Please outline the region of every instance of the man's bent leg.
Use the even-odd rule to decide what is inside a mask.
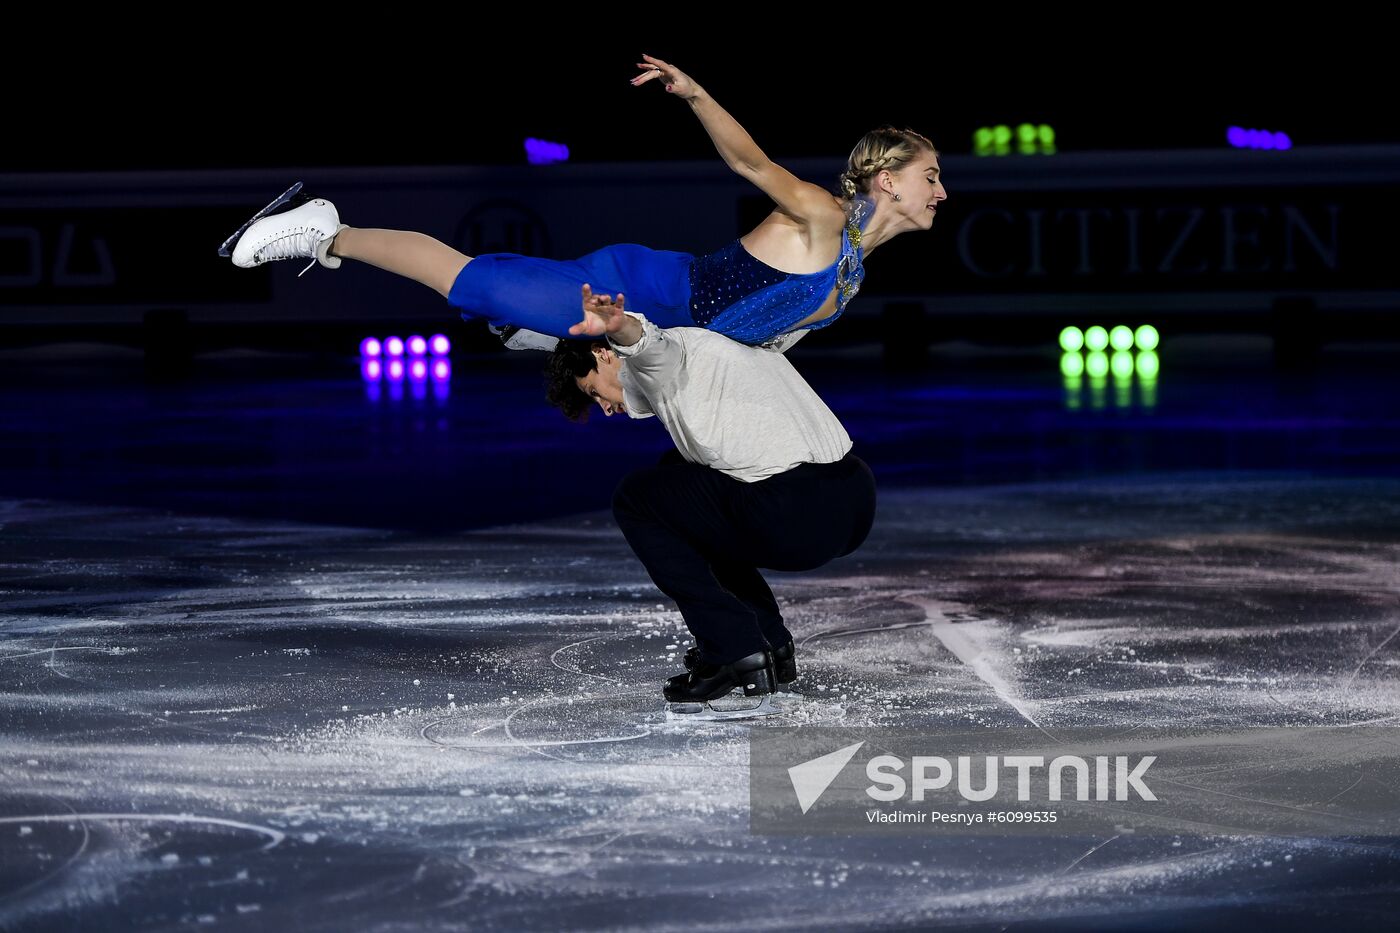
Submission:
[[[740,483],[722,473],[695,464],[685,463],[652,467],[632,473],[621,482],[612,502],[619,527],[658,588],[677,604],[707,663],[725,664],[768,648],[752,607],[718,580],[706,555],[732,552],[740,545],[740,536],[731,519],[733,498]]]

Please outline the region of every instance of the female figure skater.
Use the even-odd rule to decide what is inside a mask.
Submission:
[[[902,232],[930,229],[938,204],[946,198],[936,148],[921,134],[888,126],[870,132],[856,145],[840,178],[840,197],[799,179],[767,158],[743,127],[688,76],[664,61],[645,55],[633,86],[657,81],[692,108],[728,166],[772,198],[777,207],[752,231],[717,251],[701,257],[631,244],[610,245],[573,261],[557,261],[506,253],[469,256],[418,232],[350,227],[341,223],[334,205],[322,198],[292,202],[300,184],[263,210],[224,244],[220,252],[242,268],[288,258],[311,258],[334,269],[347,257],[414,279],[438,291],[467,318],[483,317],[496,328],[515,327],[557,338],[571,337],[581,285],[591,284],[595,293],[625,292],[631,309],[661,327],[699,326],[749,344],[762,344],[794,330],[826,327],[840,315],[864,278],[863,256]]]

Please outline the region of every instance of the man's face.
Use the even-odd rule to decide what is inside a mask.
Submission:
[[[623,390],[619,378],[622,362],[609,348],[594,347],[593,351],[598,368],[575,381],[583,393],[597,402],[607,416],[626,412]]]

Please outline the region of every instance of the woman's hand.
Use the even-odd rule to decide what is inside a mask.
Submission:
[[[617,334],[629,319],[624,313],[624,294],[618,293],[615,300],[609,295],[594,295],[589,284],[583,284],[582,289],[582,299],[583,321],[570,327],[569,334],[576,336],[599,336]]]
[[[701,90],[688,76],[673,66],[659,59],[643,54],[644,62],[636,64],[645,72],[631,79],[632,86],[638,86],[655,79],[661,79],[667,92],[684,99],[694,98]]]

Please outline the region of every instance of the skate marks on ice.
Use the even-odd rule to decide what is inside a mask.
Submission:
[[[797,636],[800,677],[797,685],[838,698],[845,712],[843,725],[945,725],[952,717],[983,724],[1004,720],[1007,709],[1024,722],[1036,725],[1034,700],[1024,695],[1015,682],[1014,665],[1007,660],[1016,652],[1014,630],[979,612],[974,606],[911,588],[909,578],[871,576],[815,580],[812,585],[821,595],[806,597],[795,593],[786,601],[797,608],[789,616],[789,626],[800,633],[804,618],[816,624],[818,630]],[[780,600],[789,595],[779,589]]]
[[[560,761],[579,760],[580,746],[633,742],[667,731],[685,736],[685,753],[698,760],[708,760],[702,749],[707,739],[723,736],[718,753],[730,764],[735,763],[727,751],[742,734],[724,730],[722,725],[742,720],[710,721],[701,716],[683,718],[674,714],[659,694],[660,679],[676,671],[664,666],[651,675],[638,670],[637,679],[629,682],[602,672],[619,670],[625,659],[647,655],[646,642],[664,628],[661,664],[673,663],[688,636],[676,631],[680,620],[639,618],[637,632],[612,632],[575,640],[552,651],[548,657],[551,667],[567,676],[557,678],[555,689],[512,706],[503,717],[488,716],[483,722],[477,709],[431,720],[419,732],[426,741],[457,749],[520,749]],[[771,698],[771,713],[760,718],[770,725],[787,725],[839,718],[841,707],[810,700],[795,691],[783,690]],[[741,698],[737,695],[715,702],[721,708],[744,708],[755,704],[755,698]]]
[[[414,921],[417,928],[508,928],[617,927],[622,903],[639,926],[703,929],[887,928],[902,925],[1190,919],[1244,901],[1286,916],[1322,896],[1341,922],[1373,925],[1398,873],[1394,848],[1321,840],[1109,837],[1089,840],[835,840],[826,846],[747,835],[747,735],[769,721],[676,727],[664,723],[660,686],[690,642],[677,615],[663,606],[614,529],[574,535],[543,526],[419,541],[377,533],[190,520],[82,507],[80,519],[55,506],[39,528],[29,506],[6,511],[6,535],[21,534],[0,565],[0,701],[5,728],[4,805],[0,851],[0,925],[136,926],[238,920],[283,929],[321,916],[329,926]],[[1142,723],[1349,725],[1397,715],[1396,536],[1373,533],[1389,501],[1372,487],[1330,488],[1318,513],[1281,488],[1254,497],[1247,482],[1202,493],[1193,519],[1190,496],[1074,487],[886,494],[893,516],[856,556],[816,573],[773,577],[799,648],[799,691],[843,725],[1013,726],[1134,725]],[[1338,876],[1365,879],[1339,898]],[[140,821],[164,815],[223,822]]]
[[[1391,480],[1245,480],[1218,482],[1063,483],[993,489],[899,493],[882,499],[882,521],[861,555],[870,571],[847,582],[864,589],[867,602],[851,599],[848,617],[836,621],[845,638],[898,642],[880,656],[850,653],[849,662],[898,665],[919,650],[901,634],[922,628],[929,643],[941,650],[920,654],[925,682],[947,681],[949,655],[971,676],[955,693],[960,702],[981,693],[1019,721],[1059,727],[1197,722],[1220,725],[1360,725],[1397,715],[1400,632],[1400,483]],[[872,605],[884,634],[866,632]],[[888,601],[904,602],[913,612],[901,616]]]

